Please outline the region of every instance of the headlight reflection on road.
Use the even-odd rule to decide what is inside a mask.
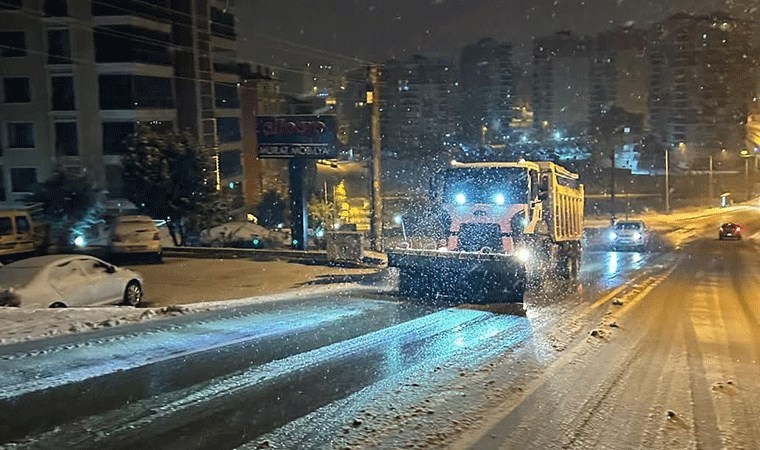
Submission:
[[[478,364],[485,359],[500,354],[531,337],[531,329],[529,320],[523,317],[466,309],[453,308],[440,311],[361,337],[367,339],[376,335],[383,343],[378,348],[384,355],[381,376],[395,376],[412,366],[423,364],[429,366],[440,364],[444,360],[455,358],[464,358],[461,363]],[[479,349],[476,356],[471,353],[475,348]],[[343,343],[334,346],[347,345]]]
[[[608,266],[608,272],[609,274],[613,274],[617,272],[618,266],[618,253],[616,252],[611,252],[607,255],[609,255]]]

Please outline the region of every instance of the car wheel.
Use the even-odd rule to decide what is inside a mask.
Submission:
[[[54,302],[48,307],[51,308],[66,308],[67,306],[65,303],[61,302]]]
[[[142,299],[143,295],[143,291],[141,286],[139,282],[135,280],[131,280],[127,285],[124,294],[124,304],[128,306],[137,306]]]

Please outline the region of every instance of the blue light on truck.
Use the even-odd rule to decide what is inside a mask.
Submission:
[[[454,199],[455,203],[459,205],[463,205],[467,202],[467,198],[465,194],[460,192],[460,193],[455,194]]]
[[[504,205],[506,200],[504,194],[500,193],[498,193],[494,195],[493,199],[495,204],[500,205]]]

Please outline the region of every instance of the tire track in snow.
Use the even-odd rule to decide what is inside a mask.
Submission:
[[[187,389],[180,394],[150,399],[122,410],[83,420],[77,424],[41,437],[34,445],[52,445],[59,443],[99,445],[111,448],[129,448],[137,446],[182,448],[186,446],[216,447],[242,444],[259,434],[348,395],[385,378],[398,376],[407,370],[434,365],[457,354],[464,354],[473,346],[482,344],[498,334],[510,345],[516,345],[529,335],[527,319],[466,310],[445,310],[440,312],[362,336],[250,369],[240,374],[209,383],[206,387]],[[305,393],[302,388],[318,396],[312,402],[298,406]],[[82,434],[82,428],[100,430],[97,434]],[[376,361],[376,366],[366,361]]]

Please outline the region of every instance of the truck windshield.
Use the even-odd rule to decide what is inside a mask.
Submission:
[[[463,168],[449,169],[444,176],[445,185],[444,190],[444,201],[460,204],[473,203],[519,204],[527,202],[528,182],[527,170],[523,168],[508,168]]]

